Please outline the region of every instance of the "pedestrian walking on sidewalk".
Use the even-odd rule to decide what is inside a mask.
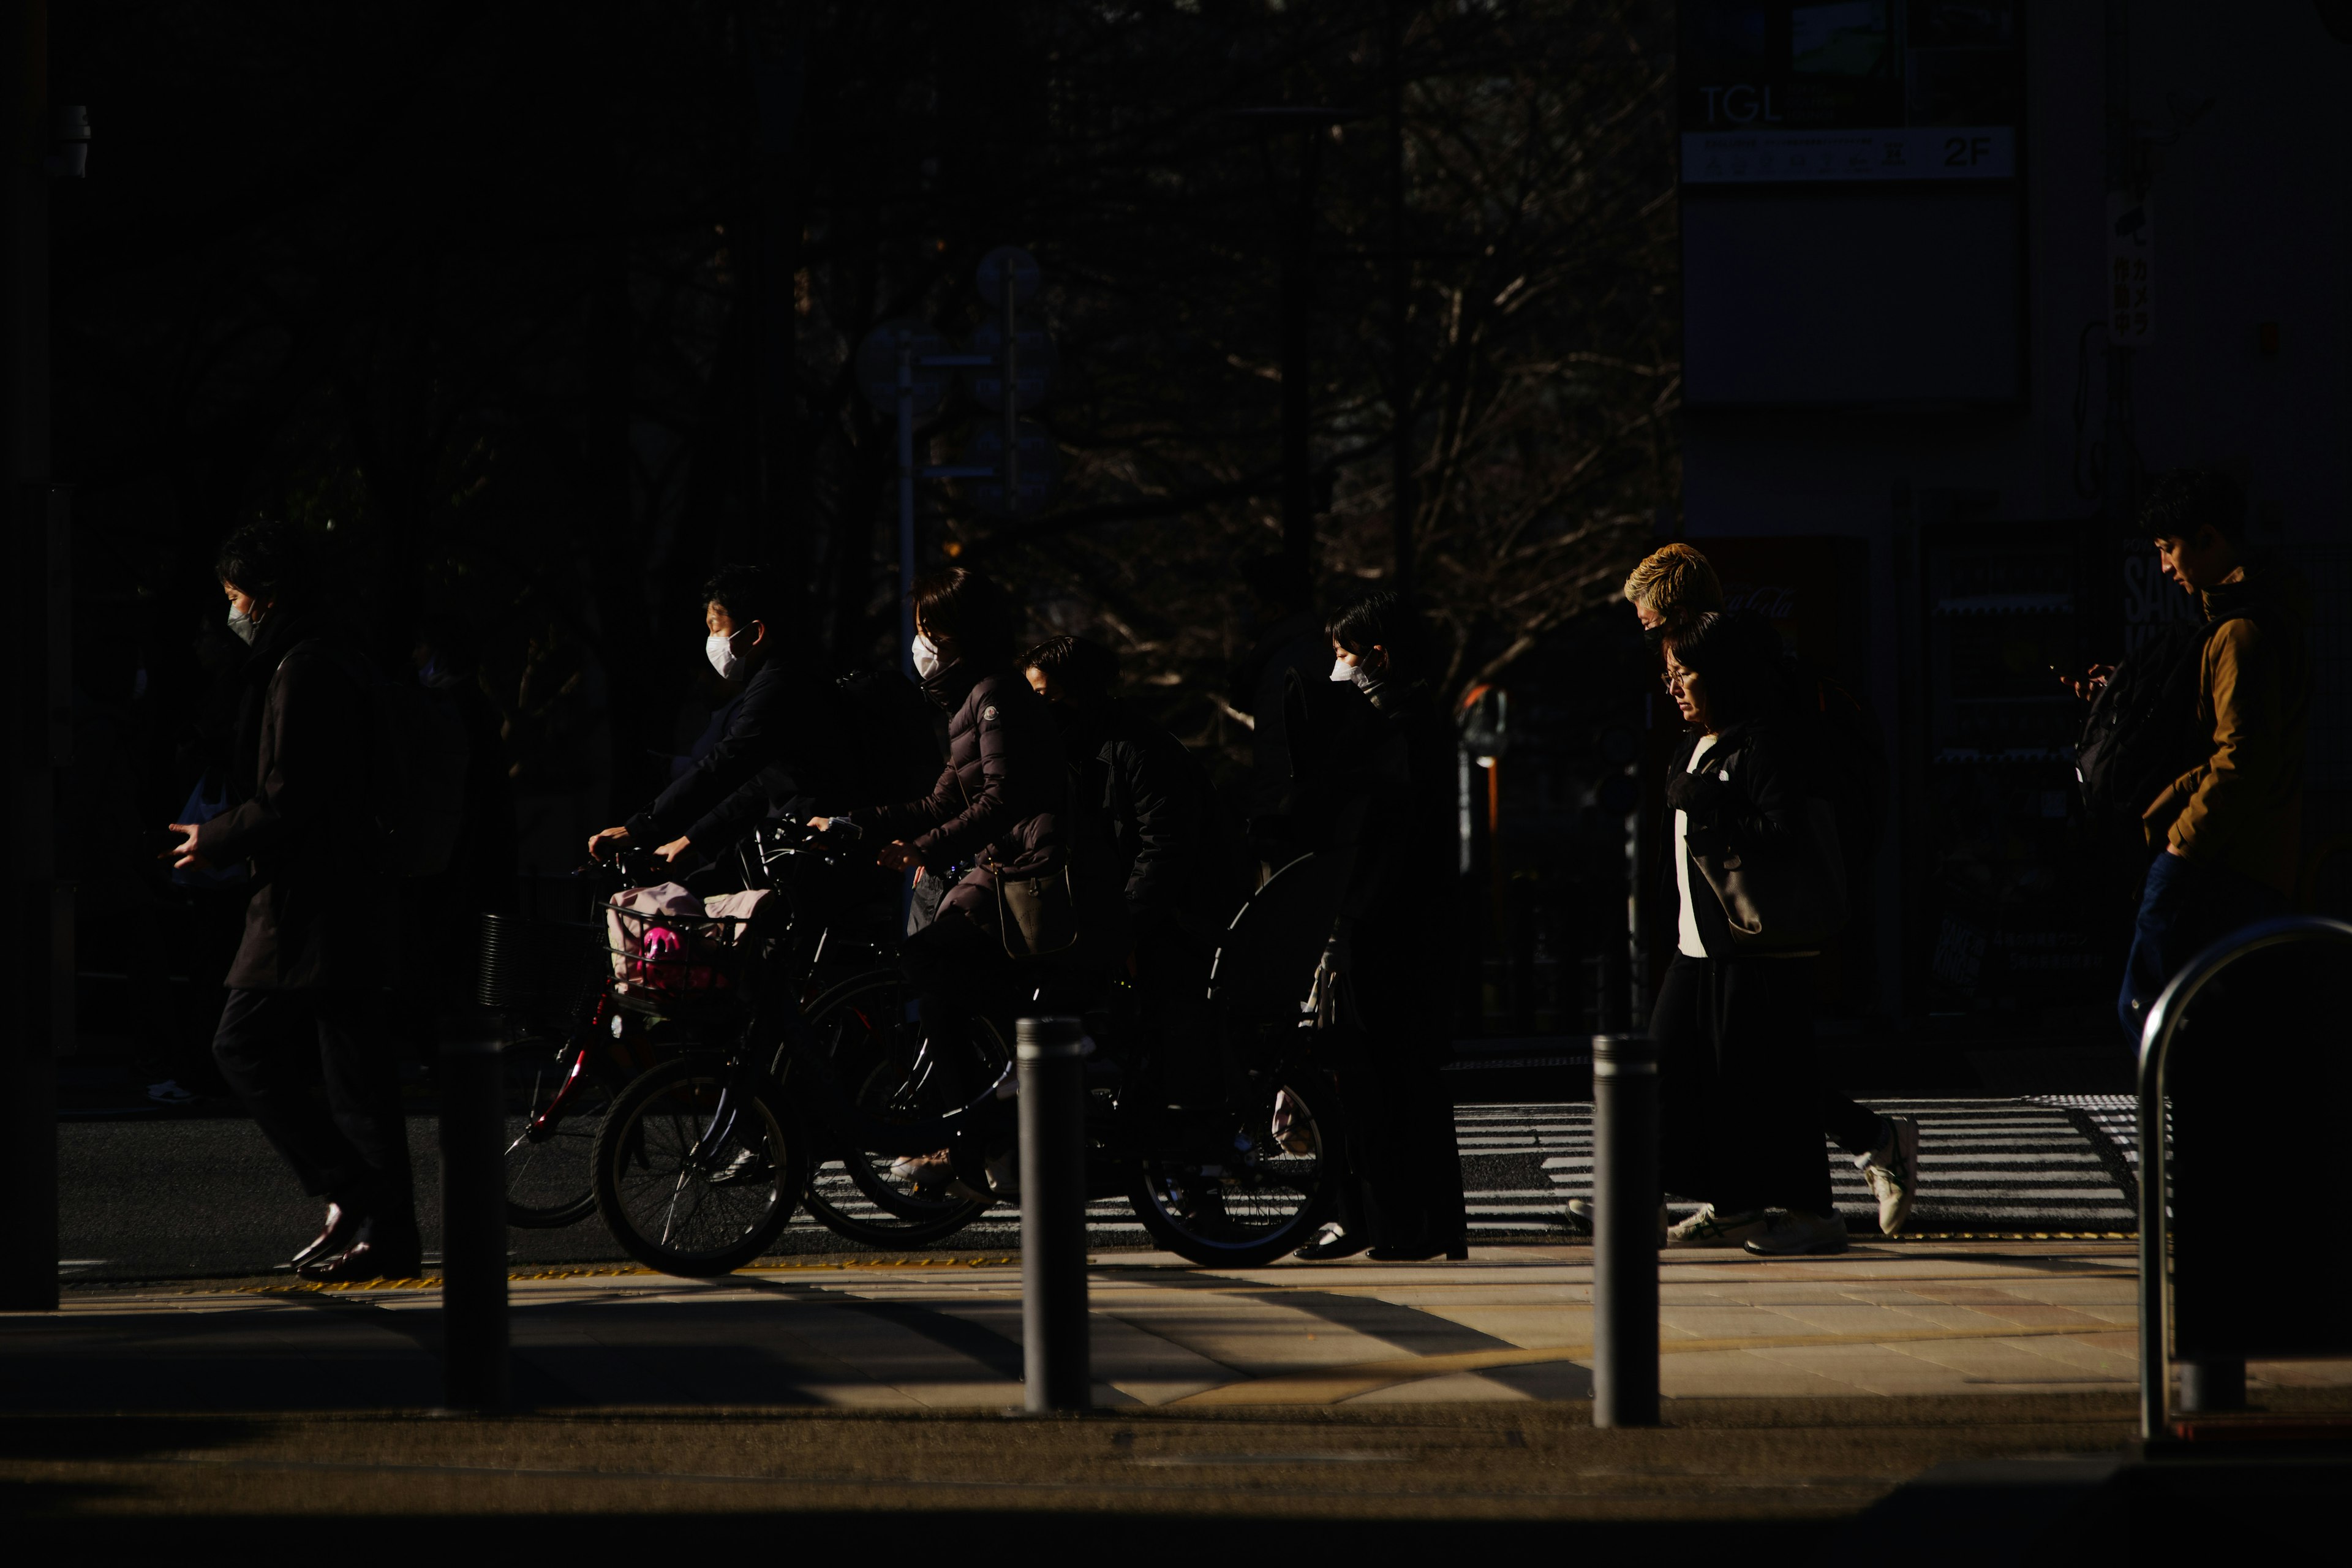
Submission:
[[[2310,680],[2301,597],[2281,570],[2249,550],[2243,491],[2227,473],[2190,468],[2166,475],[2155,488],[2143,515],[2167,577],[2198,597],[2208,628],[2199,658],[2194,729],[2205,751],[2195,766],[2170,781],[2142,813],[2143,832],[2152,851],[2116,1009],[2129,1043],[2137,1050],[2147,1014],[2170,979],[2203,947],[2252,922],[2288,911],[2296,875]]]
[[[1766,665],[1780,689],[1767,694],[1792,739],[1811,756],[1837,820],[1843,876],[1850,895],[1856,896],[1869,884],[1886,814],[1888,782],[1884,749],[1874,719],[1852,695],[1803,663],[1773,638]],[[1896,1235],[1906,1224],[1917,1193],[1919,1128],[1914,1118],[1880,1115],[1824,1080],[1820,1090],[1821,1129],[1854,1161],[1877,1202],[1881,1234]],[[1727,602],[1719,581],[1706,555],[1687,543],[1674,542],[1651,553],[1631,574],[1622,589],[1647,636],[1661,640],[1700,614],[1721,611]]]
[[[1320,724],[1307,722],[1301,687],[1285,695],[1295,793],[1324,836],[1314,852],[1339,857],[1346,868],[1338,914],[1314,986],[1340,1100],[1346,1167],[1339,1221],[1297,1255],[1316,1261],[1367,1251],[1377,1261],[1466,1258],[1466,1206],[1450,1097],[1441,1072],[1449,1040],[1449,984],[1454,973],[1455,737],[1431,689],[1432,653],[1427,622],[1402,595],[1378,590],[1343,607],[1328,624],[1334,664],[1318,695],[1333,698]]]
[[[1678,946],[1652,1016],[1650,1032],[1660,1048],[1661,1174],[1666,1190],[1705,1201],[1700,1212],[1668,1231],[1669,1246],[1743,1247],[1763,1256],[1844,1250],[1846,1225],[1834,1208],[1819,1128],[1822,1094],[1812,1023],[1813,961],[1843,900],[1832,830],[1822,825],[1812,766],[1773,709],[1769,658],[1771,628],[1749,616],[1701,613],[1668,633],[1664,682],[1690,731],[1671,767],[1665,802],[1675,814],[1671,876],[1663,890],[1677,911]]]
[[[174,868],[185,871],[249,862],[252,889],[213,1048],[221,1074],[310,1194],[328,1200],[322,1232],[292,1259],[302,1277],[328,1282],[414,1276],[422,1263],[396,1060],[383,1004],[386,897],[369,884],[370,682],[362,655],[342,642],[340,617],[317,594],[299,531],[286,523],[257,523],[232,534],[215,561],[232,631],[252,647],[245,667],[229,808],[202,825],[175,824]],[[324,1105],[313,1089],[323,1076]]]

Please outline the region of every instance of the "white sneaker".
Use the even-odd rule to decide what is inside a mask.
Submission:
[[[184,1105],[194,1103],[199,1097],[174,1079],[167,1079],[149,1086],[147,1091],[149,1099],[156,1103],[169,1105]]]
[[[929,1154],[902,1157],[894,1161],[887,1171],[891,1179],[910,1185],[919,1195],[935,1196],[943,1194],[955,1178],[948,1151],[942,1150]]]
[[[1753,1256],[1774,1257],[1843,1253],[1848,1246],[1847,1227],[1843,1215],[1833,1211],[1824,1215],[1790,1210],[1776,1212],[1767,1220],[1760,1233],[1747,1237],[1744,1249]]]
[[[1589,1236],[1596,1233],[1595,1211],[1591,1200],[1585,1198],[1571,1198],[1567,1205],[1567,1225],[1571,1231]],[[1666,1245],[1672,1218],[1665,1205],[1659,1205],[1657,1221],[1659,1243],[1662,1247]]]
[[[1711,1203],[1667,1230],[1665,1243],[1668,1247],[1717,1248],[1738,1247],[1765,1232],[1769,1222],[1764,1210],[1719,1215]]]
[[[1877,1148],[1855,1160],[1878,1204],[1880,1230],[1886,1236],[1896,1235],[1907,1222],[1916,1193],[1919,1129],[1915,1118],[1891,1116],[1884,1118],[1888,1131]]]

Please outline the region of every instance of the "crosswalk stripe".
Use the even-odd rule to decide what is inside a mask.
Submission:
[[[2025,1100],[1976,1098],[1884,1100],[1866,1102],[1876,1111],[1916,1117],[1921,1128],[1920,1185],[1909,1228],[1917,1231],[2111,1229],[2132,1221],[2136,1199],[2111,1173],[2137,1167],[2136,1102],[2131,1096],[2049,1096]],[[1590,1195],[1593,1162],[1591,1107],[1584,1104],[1465,1106],[1456,1112],[1457,1141],[1463,1161],[1470,1228],[1484,1240],[1560,1236],[1567,1200]],[[1851,1157],[1824,1141],[1833,1197],[1857,1231],[1875,1230],[1875,1204]],[[1088,1230],[1127,1243],[1144,1232],[1122,1198],[1089,1202]],[[863,1218],[879,1215],[836,1169],[819,1173],[819,1190],[827,1200]],[[1017,1231],[1017,1214],[992,1209],[964,1234],[973,1240],[1011,1240]]]

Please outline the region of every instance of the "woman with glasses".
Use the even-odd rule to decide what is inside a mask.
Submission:
[[[1768,625],[1747,614],[1699,613],[1667,634],[1664,681],[1689,731],[1670,770],[1665,799],[1675,816],[1670,894],[1677,910],[1677,947],[1651,1019],[1661,1063],[1661,1174],[1666,1190],[1706,1200],[1703,1208],[1668,1231],[1668,1246],[1744,1248],[1766,1256],[1843,1251],[1846,1226],[1833,1206],[1819,1116],[1821,1089],[1811,1009],[1816,947],[1775,941],[1771,926],[1738,937],[1700,858],[1724,872],[1747,857],[1829,879],[1840,875],[1833,857],[1816,853],[1814,766],[1777,713],[1777,638]]]

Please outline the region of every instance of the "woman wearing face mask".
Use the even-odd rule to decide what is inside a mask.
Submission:
[[[1014,659],[1015,608],[1003,589],[969,569],[954,568],[919,580],[915,590],[915,663],[927,697],[949,712],[949,760],[931,791],[919,799],[844,814],[843,820],[882,840],[876,858],[887,868],[933,876],[952,864],[971,867],[947,892],[932,922],[906,939],[900,964],[924,998],[924,1019],[934,1033],[955,1038],[976,1012],[994,1017],[1007,1035],[1024,973],[1008,957],[999,922],[995,879],[1055,873],[1063,868],[1062,822],[1070,787],[1062,742],[1045,700],[1033,690]],[[909,1163],[904,1174],[925,1185],[947,1180],[944,1158]]]
[[[1450,1037],[1448,988],[1455,966],[1451,948],[1456,875],[1455,739],[1430,689],[1433,654],[1427,623],[1401,595],[1379,590],[1346,605],[1328,624],[1334,660],[1329,681],[1362,694],[1311,722],[1304,702],[1288,721],[1294,779],[1330,828],[1330,842],[1318,852],[1346,857],[1349,871],[1317,991],[1337,1027],[1328,1032],[1343,1115],[1345,1163],[1340,1218],[1298,1255],[1314,1261],[1366,1252],[1381,1261],[1466,1257],[1466,1213],[1451,1101],[1440,1074]]]
[[[830,688],[803,661],[780,656],[783,588],[772,568],[740,564],[724,567],[705,584],[706,658],[722,679],[743,682],[741,698],[715,745],[627,823],[595,833],[587,845],[592,857],[603,858],[620,846],[652,846],[656,856],[673,864],[690,850],[708,859],[767,816],[782,810],[803,815],[838,802],[837,789],[847,758]]]

